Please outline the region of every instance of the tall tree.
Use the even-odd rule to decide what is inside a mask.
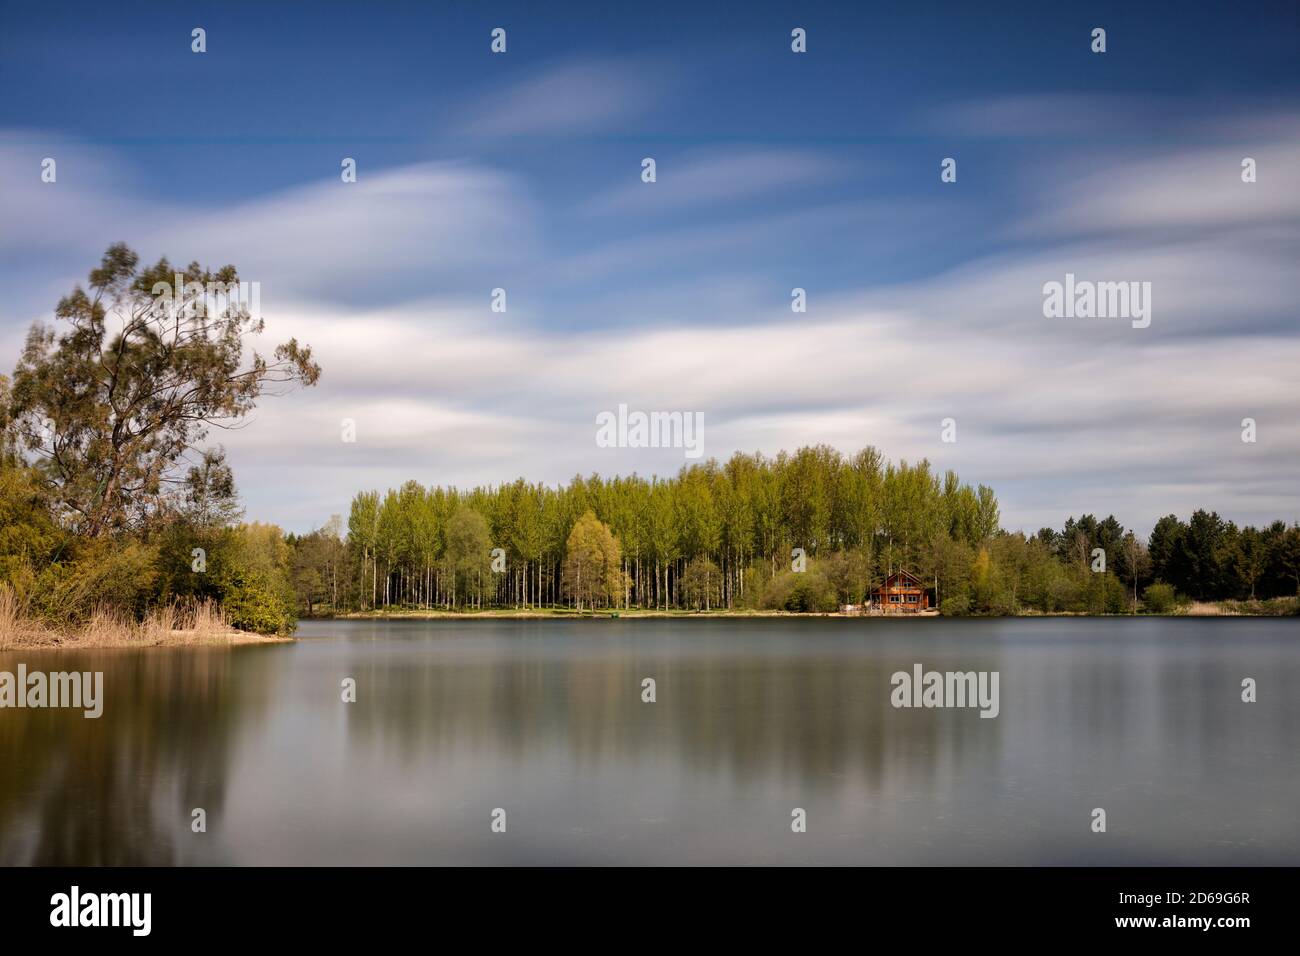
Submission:
[[[567,540],[563,574],[564,593],[575,601],[578,610],[583,610],[584,603],[590,606],[615,602],[620,598],[623,587],[621,564],[621,547],[607,525],[600,521],[592,511],[588,510],[576,522]]]
[[[459,504],[446,522],[443,564],[450,581],[449,590],[454,603],[458,605],[463,600],[476,606],[481,605],[482,590],[491,573],[491,541],[487,521],[481,514],[464,504]]]
[[[308,348],[291,339],[277,347],[269,360],[254,351],[245,359],[245,340],[264,331],[263,319],[253,316],[238,293],[239,281],[233,265],[213,272],[193,263],[180,270],[164,259],[140,269],[138,255],[123,244],[115,244],[89,276],[89,293],[78,286],[58,303],[54,315],[67,328],[62,334],[40,323],[33,324],[14,377],[5,418],[41,470],[58,512],[78,534],[89,537],[144,524],[152,517],[175,506],[178,492],[188,479],[186,456],[196,451],[211,427],[234,428],[263,394],[295,385],[314,385],[321,373]],[[180,296],[160,294],[180,287]]]

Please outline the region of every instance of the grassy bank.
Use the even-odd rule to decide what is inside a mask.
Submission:
[[[25,614],[11,590],[0,588],[0,650],[45,648],[52,649],[127,648],[173,646],[224,646],[285,641],[292,638],[259,635],[236,629],[229,625],[216,605],[209,601],[187,606],[177,604],[157,608],[141,620],[110,610],[98,611],[78,625],[52,625]]]
[[[1265,600],[1230,600],[1210,603],[1194,602],[1185,609],[1184,613],[1190,616],[1259,616],[1272,617],[1300,615],[1300,597],[1279,597]]]
[[[457,620],[480,619],[537,620],[608,618],[673,619],[700,618],[839,617],[838,612],[796,612],[775,610],[725,609],[702,611],[678,609],[606,609],[577,611],[569,608],[540,608],[524,609],[498,608],[473,611],[453,611],[434,609],[390,609],[344,612],[333,615],[321,615],[317,619],[361,620],[442,619]]]
[[[213,602],[159,607],[140,621],[112,611],[98,611],[82,624],[55,626],[23,614],[11,592],[0,587],[0,651],[18,649],[58,649],[227,646],[293,641],[290,637],[257,634],[231,627]],[[647,609],[587,610],[580,612],[569,608],[493,609],[462,611],[411,608],[323,614],[306,620],[536,620],[655,619],[720,619],[860,617],[869,620],[932,619],[941,615],[936,612],[914,615],[844,615],[834,612],[800,612],[747,609],[717,609],[706,611]],[[1193,602],[1172,608],[1164,615],[1142,614],[1135,616],[1179,616],[1202,617],[1252,616],[1267,617],[1300,615],[1300,598],[1284,598],[1262,601]],[[1089,615],[1074,611],[1051,614],[1030,610],[1014,617],[1074,617],[1089,616],[1130,617],[1135,615]]]
[[[377,610],[344,612],[318,615],[308,620],[534,620],[619,618],[624,619],[693,619],[812,618],[845,617],[892,620],[917,618],[930,619],[941,615],[936,612],[916,614],[865,615],[830,612],[805,612],[747,609],[718,609],[703,611],[668,609],[605,609],[579,612],[568,608],[494,609],[453,611],[437,609],[391,608]],[[1046,612],[1030,609],[1012,615],[960,615],[965,618],[1010,617],[1130,617],[1182,616],[1201,617],[1246,616],[1272,617],[1300,615],[1300,598],[1277,598],[1264,601],[1187,602],[1160,612],[1141,611],[1136,614],[1114,613],[1092,615],[1078,611]]]

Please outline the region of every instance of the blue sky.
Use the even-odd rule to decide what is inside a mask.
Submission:
[[[1005,5],[683,4],[24,4],[0,2],[0,346],[11,367],[24,330],[86,273],[109,243],[124,239],[146,257],[233,264],[259,284],[271,340],[295,335],[315,346],[326,371],[317,390],[266,403],[245,431],[213,436],[229,446],[249,516],[304,530],[343,510],[355,489],[401,483],[476,483],[524,476],[561,482],[577,471],[675,473],[681,451],[596,448],[594,416],[618,406],[703,412],[709,457],[825,441],[849,451],[873,443],[892,458],[925,458],[999,490],[1006,526],[1033,529],[1083,511],[1109,512],[1142,529],[1164,512],[1210,506],[1241,522],[1300,517],[1298,258],[1300,244],[1300,17],[1295,4],[1010,4]],[[1042,285],[1072,272],[1097,281],[1151,281],[1154,321],[1144,330],[1118,319],[1052,320],[1042,316]],[[790,289],[808,289],[808,313],[790,313]],[[358,183],[339,182],[341,158],[357,159]],[[489,53],[491,28],[507,29],[508,52]],[[942,158],[958,159],[957,183],[939,182]],[[58,183],[39,181],[42,158],[57,158]],[[794,26],[808,30],[808,53],[789,51]],[[1258,420],[1259,442],[1240,442],[1242,418]],[[507,289],[509,312],[489,312],[494,287]],[[1244,156],[1258,160],[1258,182],[1239,181]],[[357,421],[357,443],[339,442],[341,418]],[[1107,53],[1090,52],[1090,30],[1107,29]],[[658,182],[639,181],[644,156],[656,158]],[[192,28],[207,30],[207,53],[190,52]],[[944,417],[957,419],[957,443],[939,441]]]

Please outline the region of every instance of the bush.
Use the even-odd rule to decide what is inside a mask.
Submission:
[[[226,531],[216,553],[208,557],[207,568],[215,588],[215,594],[229,623],[236,628],[264,634],[289,634],[296,628],[297,604],[289,574],[290,551],[278,527],[253,523]]]
[[[963,616],[968,614],[970,610],[970,598],[965,592],[945,597],[941,602],[940,609],[942,616]]]
[[[812,567],[803,572],[783,571],[774,576],[765,589],[760,603],[763,608],[800,612],[834,612],[839,608],[835,588],[824,574]]]
[[[1176,593],[1172,585],[1162,582],[1154,582],[1143,591],[1143,602],[1146,612],[1154,614],[1168,614],[1173,610],[1177,603]]]
[[[67,560],[48,565],[37,574],[30,584],[26,597],[31,613],[51,623],[82,623],[101,610],[112,609],[134,616],[142,615],[153,597],[156,578],[156,549],[134,541],[91,540],[78,542],[74,554],[66,555]]]
[[[227,620],[233,627],[262,634],[289,634],[296,628],[296,602],[285,594],[284,588],[269,574],[257,568],[237,568],[226,570],[220,577],[222,597],[222,609]]]
[[[36,473],[31,469],[9,462],[0,447],[0,583],[9,582],[16,591],[23,590],[24,582],[29,584],[35,568],[41,567],[55,558],[66,544],[66,535],[50,517],[47,504],[42,497]]]
[[[1106,573],[1103,577],[1104,609],[1107,614],[1120,614],[1131,613],[1131,598],[1130,594],[1121,581],[1114,574]]]

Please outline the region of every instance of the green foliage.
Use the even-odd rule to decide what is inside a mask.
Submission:
[[[295,603],[290,574],[293,549],[277,527],[233,524],[240,517],[234,479],[221,448],[199,449],[209,427],[234,425],[251,412],[268,388],[315,384],[320,372],[308,349],[291,340],[277,347],[271,357],[245,353],[245,342],[263,332],[262,320],[249,314],[234,269],[175,268],[165,259],[145,268],[126,245],[116,244],[89,275],[89,293],[78,286],[54,310],[60,330],[37,323],[31,329],[11,383],[0,376],[0,582],[14,590],[24,612],[55,622],[79,622],[99,610],[142,617],[151,605],[186,598],[217,598],[238,627],[284,634],[295,626]]]
[[[211,574],[214,587],[229,622],[236,628],[261,633],[288,634],[296,628],[296,601],[290,577],[292,550],[278,527],[254,523],[227,530],[215,557],[211,555],[206,574]]]
[[[589,510],[584,513],[575,524],[567,540],[563,577],[564,593],[575,600],[578,609],[582,610],[584,606],[612,605],[621,600],[624,582],[620,566],[622,549],[610,529]]]
[[[1203,600],[1270,598],[1300,595],[1300,526],[1277,521],[1264,528],[1240,528],[1213,512],[1197,510],[1186,524],[1172,514],[1160,519],[1153,529],[1149,546],[1151,575],[1172,585],[1177,592]]]
[[[762,608],[800,612],[833,612],[839,609],[835,586],[818,567],[810,565],[804,572],[795,572],[788,569],[778,572],[765,587],[760,603]]]
[[[860,548],[833,552],[817,562],[818,567],[834,590],[837,604],[860,604],[864,602],[872,583],[872,564],[870,556],[866,549]]]
[[[138,256],[122,243],[111,246],[89,277],[89,293],[78,286],[54,309],[63,333],[38,323],[31,327],[5,403],[4,429],[40,471],[57,518],[81,536],[94,537],[138,529],[191,505],[216,514],[233,498],[233,483],[217,452],[209,452],[200,466],[185,470],[184,457],[199,445],[211,425],[230,426],[246,416],[269,385],[314,384],[321,370],[311,359],[311,350],[291,340],[277,347],[271,360],[254,353],[245,361],[244,342],[264,330],[261,319],[250,315],[238,292],[238,276],[231,265],[213,272],[193,264],[181,269],[163,259],[151,267],[140,267]],[[184,290],[179,299],[154,294],[158,289],[173,290],[179,273]]]
[[[228,621],[234,628],[264,634],[290,634],[297,627],[293,602],[288,599],[273,577],[256,568],[228,567],[221,572],[222,606]]]
[[[1172,612],[1177,605],[1176,594],[1173,586],[1165,582],[1157,581],[1148,586],[1143,593],[1143,606],[1146,611],[1153,614],[1167,614]]]
[[[688,563],[681,579],[680,586],[683,602],[687,607],[697,610],[709,610],[720,606],[722,595],[722,574],[717,565],[706,557],[698,556]]]
[[[326,526],[299,537],[290,536],[287,540],[293,549],[292,566],[290,575],[300,614],[310,616],[316,613],[318,606],[325,605],[331,610],[338,610],[342,589],[346,587],[347,559],[345,546],[340,536],[341,520],[336,514]]]
[[[757,606],[767,580],[797,546],[820,561],[840,603],[861,602],[878,567],[915,567],[929,575],[935,543],[940,537],[971,547],[996,534],[997,502],[989,488],[971,489],[950,472],[940,478],[927,463],[889,463],[872,447],[848,458],[825,445],[772,456],[735,454],[724,466],[713,461],[690,465],[671,479],[577,477],[558,489],[520,481],[488,488],[422,488],[413,481],[387,493],[364,492],[354,497],[348,521],[347,570],[343,601],[351,607],[511,604],[522,606],[578,600],[563,584],[569,534],[587,510],[608,527],[621,547],[619,604],[647,607]],[[449,519],[461,506],[484,517],[491,547],[506,553],[507,571],[486,576],[474,568],[469,593],[464,570],[447,561]],[[768,569],[757,586],[746,580],[763,567]],[[716,587],[712,575],[700,573],[710,565],[717,568]]]
[[[52,624],[80,623],[99,609],[113,609],[140,616],[148,606],[155,593],[157,550],[151,546],[137,541],[120,541],[80,540],[57,561],[45,565],[24,581],[10,581],[29,613]]]
[[[276,526],[253,523],[230,527],[198,527],[177,521],[156,536],[158,581],[155,593],[163,604],[175,599],[213,600],[221,604],[231,624],[240,629],[264,633],[291,633],[296,625],[297,605],[292,578],[295,549]],[[201,550],[202,564],[196,565],[195,549]]]
[[[951,594],[943,599],[940,606],[941,613],[945,616],[966,616],[970,610],[970,596],[962,591]]]
[[[53,560],[65,545],[67,537],[51,518],[47,501],[42,492],[38,478],[31,469],[0,454],[0,582],[14,582],[21,579],[29,585],[36,570]]]
[[[1294,594],[1300,586],[1300,529],[1277,522],[1265,529],[1239,531],[1206,512],[1193,517],[1194,534],[1173,515],[1158,522],[1149,546],[1114,517],[1071,516],[1060,530],[1045,528],[1031,536],[998,530],[999,503],[988,487],[965,485],[951,471],[936,475],[927,461],[889,463],[872,447],[848,458],[823,445],[771,456],[736,454],[722,466],[713,461],[690,465],[672,479],[576,477],[563,487],[549,487],[524,481],[467,490],[406,484],[394,491],[360,493],[353,502],[346,545],[343,602],[351,607],[576,604],[578,596],[563,584],[569,534],[587,511],[610,529],[621,550],[621,606],[663,607],[780,607],[789,601],[828,606],[817,588],[811,596],[792,579],[776,581],[795,547],[803,548],[839,604],[859,603],[887,571],[905,567],[934,589],[934,601],[970,614],[1067,613],[1133,613],[1143,588],[1173,567],[1206,572],[1205,594],[1218,598],[1251,596]],[[463,507],[484,518],[488,542],[476,535],[467,552],[478,565],[456,571],[461,556],[448,561],[448,521]],[[492,546],[506,552],[506,572],[487,575],[481,569]],[[1093,570],[1097,548],[1105,555],[1105,570]]]
[[[442,563],[444,573],[448,575],[454,603],[471,603],[477,606],[481,604],[485,589],[491,580],[491,542],[487,522],[482,514],[465,505],[459,505],[447,520],[445,531],[445,548]],[[381,550],[383,546],[383,515],[381,511]]]

